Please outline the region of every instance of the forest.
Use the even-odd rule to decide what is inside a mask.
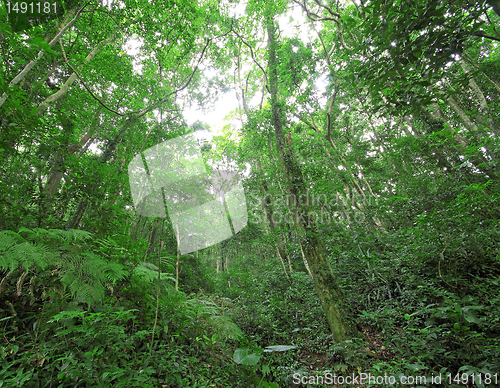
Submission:
[[[500,387],[500,0],[52,0],[43,2],[3,0],[0,8],[0,387],[55,388],[113,387],[274,388],[299,387]]]

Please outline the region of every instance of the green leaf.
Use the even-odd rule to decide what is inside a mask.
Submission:
[[[280,352],[289,350],[297,348],[295,347],[297,346],[287,345],[278,345],[274,346],[267,346],[264,350],[264,352]]]
[[[251,349],[245,348],[239,348],[237,349],[236,349],[233,355],[233,359],[237,364],[246,365],[256,365],[259,361],[261,357],[261,356],[255,353],[249,354],[250,350]]]
[[[414,371],[418,371],[428,369],[428,367],[418,364],[409,364],[408,367]]]
[[[469,312],[465,312],[464,314],[464,318],[470,323],[475,323],[477,324],[481,323],[481,320],[471,313]]]

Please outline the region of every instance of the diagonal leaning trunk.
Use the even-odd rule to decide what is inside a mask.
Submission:
[[[66,31],[73,25],[78,18],[80,14],[88,3],[78,11],[73,19],[69,20],[75,14],[76,10],[74,9],[70,9],[62,23],[62,26],[54,38],[48,43],[49,47],[53,47],[59,40],[64,33]],[[37,63],[44,55],[44,51],[42,49],[36,57],[25,66],[21,72],[17,74],[15,78],[11,80],[8,86],[10,88],[19,83],[27,74]],[[0,106],[2,106],[6,100],[8,96],[5,91],[0,98]]]
[[[275,24],[273,18],[273,2],[268,0],[266,5],[265,20],[268,36],[268,79],[271,96],[272,121],[275,132],[277,152],[281,167],[287,180],[289,194],[293,201],[291,205],[294,223],[301,236],[300,243],[311,272],[316,289],[335,341],[339,342],[350,339],[356,333],[356,329],[351,323],[343,303],[341,292],[336,281],[319,234],[318,228],[315,219],[309,219],[309,213],[312,209],[308,191],[299,165],[293,155],[292,148],[286,144],[282,124],[282,117],[278,91],[278,82],[276,48]]]

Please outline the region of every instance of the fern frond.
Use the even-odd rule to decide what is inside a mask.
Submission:
[[[212,302],[204,299],[198,298],[191,298],[193,299],[188,299],[187,303],[193,307],[196,311],[198,316],[206,318],[211,315],[218,315],[219,313],[218,306]]]
[[[5,254],[0,257],[0,268],[3,270],[10,272],[14,271],[19,265],[18,261],[13,257],[9,254]]]
[[[158,271],[158,267],[154,264],[149,262],[142,262],[138,264],[142,266],[143,266],[153,271]]]
[[[98,246],[102,249],[114,249],[119,248],[118,244],[108,236],[104,239],[98,239],[96,242]]]
[[[34,228],[32,238],[35,239],[39,239],[37,240],[43,239],[47,241],[52,241],[55,239],[59,241],[59,242],[63,242],[62,238],[59,235],[42,228]]]
[[[50,265],[59,267],[59,277],[64,289],[69,289],[73,297],[88,303],[100,299],[104,296],[106,286],[124,278],[127,273],[124,265],[112,260],[107,260],[100,255],[87,250],[89,245],[75,244],[90,238],[92,234],[88,232],[79,230],[66,230],[52,229],[48,230],[40,228],[32,230],[25,228],[20,228],[19,233],[11,231],[0,231],[0,268],[6,270],[11,274],[17,269],[25,268],[17,283],[17,294],[22,289],[26,275],[31,268],[35,272],[47,269]],[[123,250],[112,240],[107,238],[102,246],[109,246],[115,253]],[[165,275],[160,278],[167,279]]]
[[[92,233],[83,230],[73,229],[68,230],[54,229],[47,230],[50,237],[58,238],[62,241],[67,242],[82,242],[91,238],[92,237]]]
[[[0,234],[0,268],[12,271],[17,267],[22,266],[26,269],[32,266],[39,267],[43,269],[53,261],[53,257],[45,245],[38,243],[32,243],[27,241],[17,233],[10,231],[2,231]]]
[[[174,271],[177,258],[169,255],[170,256],[165,256],[160,258],[161,262],[161,265],[165,268],[167,272],[171,272],[173,273]]]
[[[64,287],[69,289],[73,297],[79,300],[89,303],[93,301],[103,299],[105,290],[105,284],[110,282],[113,283],[125,277],[126,271],[122,265],[114,262],[110,262],[91,252],[86,252],[80,255],[67,255],[63,264],[61,281]]]
[[[237,339],[243,336],[241,329],[233,322],[229,316],[221,314],[221,310],[219,306],[210,300],[196,297],[186,300],[187,307],[192,309],[198,318],[204,318],[205,322],[211,326],[216,335],[219,340],[228,338]]]
[[[18,244],[25,241],[23,237],[18,234],[14,232],[7,230],[0,232],[0,255],[1,255],[3,251],[7,251],[8,250],[17,244]]]
[[[237,339],[243,337],[243,333],[241,329],[227,316],[213,315],[208,320],[211,325],[216,333],[217,339],[226,339],[228,338],[233,339]]]
[[[140,263],[133,269],[133,273],[137,275],[143,279],[147,282],[153,282],[157,277],[157,273],[146,266],[142,265],[145,263]]]
[[[34,234],[35,233],[31,230],[25,227],[21,227],[18,232],[19,234],[24,232],[25,233],[29,234],[30,236]]]
[[[127,275],[127,271],[125,270],[124,266],[118,263],[114,262],[108,262],[106,266],[103,270],[103,273],[106,278],[110,283],[114,284],[119,280],[123,279]]]
[[[158,278],[158,267],[151,263],[145,262],[141,262],[134,268],[133,273],[141,277],[147,282],[155,282]],[[161,272],[160,275],[160,280],[170,280],[175,282],[175,278],[169,273]]]
[[[71,233],[71,238],[72,238],[76,241],[85,241],[91,239],[93,235],[92,233],[83,230],[75,229],[69,229],[71,230],[66,231]]]

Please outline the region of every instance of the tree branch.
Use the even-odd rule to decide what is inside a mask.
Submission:
[[[159,101],[155,104],[138,112],[131,112],[133,113],[137,113],[137,118],[141,117],[147,113],[155,109],[168,100],[170,96],[175,95],[179,92],[183,90],[189,85],[192,80],[194,75],[198,69],[200,63],[204,56],[206,50],[208,46],[212,39],[207,39],[207,40],[200,57],[194,69],[189,77],[182,87],[179,88],[170,93],[163,99]]]
[[[292,111],[291,110],[292,115],[299,119],[301,121],[308,125],[309,127],[315,131],[315,132],[320,133],[319,129],[318,128],[314,122],[312,123],[308,121],[308,120],[304,118]]]
[[[301,7],[306,13],[308,18],[312,21],[326,21],[324,20],[332,21],[340,25],[340,22],[338,18],[328,17],[321,17],[315,13],[308,10],[304,1],[304,5],[297,0],[292,0]]]
[[[84,87],[95,100],[99,102],[99,104],[105,108],[106,109],[120,116],[124,116],[127,115],[116,111],[111,108],[110,108],[99,99],[90,89],[86,84],[75,68],[69,63],[63,46],[62,41],[59,41],[62,52],[66,63],[74,73],[75,73],[82,83]]]
[[[472,34],[472,35],[481,37],[492,40],[497,41],[499,41],[500,43],[500,38],[494,37],[487,35],[483,34],[480,32],[476,32]]]
[[[317,4],[321,7],[327,10],[331,15],[336,17],[339,18],[341,17],[340,13],[338,13],[334,11],[328,6],[321,3],[320,2],[319,0],[314,0],[316,4]]]
[[[68,89],[77,77],[77,73],[73,73],[66,81],[62,87],[56,92],[51,95],[40,104],[37,109],[37,114],[40,115],[48,108],[50,102],[54,102],[60,99],[63,95],[67,93]],[[114,39],[115,35],[113,34],[105,40],[101,41],[87,56],[84,62],[88,62],[94,58],[98,54],[102,48]]]
[[[249,44],[235,31],[233,31],[235,34],[242,42],[244,44],[250,49],[251,55],[252,58],[255,64],[260,68],[263,73],[265,80],[266,88],[269,93],[269,89],[267,85],[268,84],[267,79],[267,73],[263,67],[259,64],[254,55],[253,49],[250,44]]]
[[[26,65],[22,71],[10,82],[8,86],[10,88],[20,82],[26,75],[44,55],[44,51],[40,50],[36,58]],[[76,13],[75,17],[64,26],[48,44],[51,48],[59,40],[66,30],[68,30],[76,21],[83,10],[91,1],[89,1]],[[7,98],[7,94],[4,92],[0,98],[0,106],[2,106]],[[71,17],[74,11],[70,10],[67,16]]]
[[[333,95],[328,106],[327,115],[327,125],[326,123],[327,129],[326,139],[331,139],[331,123],[332,119],[331,117],[333,105],[335,101],[338,91],[338,83],[336,79],[334,81],[335,86],[335,90]]]

